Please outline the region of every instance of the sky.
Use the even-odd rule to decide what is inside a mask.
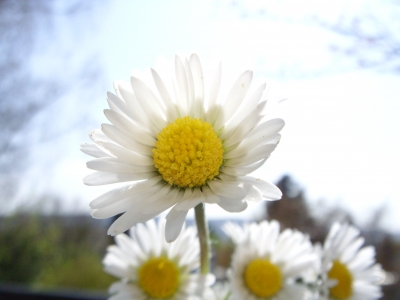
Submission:
[[[83,186],[82,178],[91,172],[84,165],[89,158],[78,151],[80,143],[89,142],[88,133],[106,120],[102,112],[107,107],[106,92],[112,90],[112,82],[117,79],[128,80],[133,69],[143,70],[153,66],[161,55],[172,61],[175,53],[198,53],[207,71],[212,70],[218,60],[222,60],[224,83],[227,87],[244,69],[252,69],[256,78],[265,78],[269,89],[268,117],[282,117],[286,123],[280,144],[264,166],[254,174],[268,181],[275,182],[284,174],[290,174],[305,191],[315,212],[326,207],[342,207],[350,211],[360,224],[367,222],[375,210],[383,208],[386,212],[382,225],[391,231],[400,232],[400,220],[396,214],[400,209],[400,192],[397,188],[400,168],[400,120],[397,115],[400,110],[400,74],[374,69],[360,69],[353,59],[329,51],[331,43],[345,45],[348,40],[314,23],[315,16],[327,21],[336,21],[343,13],[354,14],[369,8],[373,1],[256,1],[111,1],[103,8],[93,35],[87,35],[77,51],[97,51],[104,70],[104,82],[90,99],[74,94],[51,109],[64,112],[62,122],[68,122],[74,110],[85,110],[90,117],[83,126],[76,126],[58,139],[55,145],[50,142],[38,145],[33,156],[35,163],[26,174],[27,178],[34,178],[41,173],[43,183],[25,187],[25,193],[34,192],[41,188],[52,189],[56,193],[60,192],[69,203],[62,203],[63,211],[88,213],[90,200],[111,188]],[[259,211],[260,204],[251,204],[246,212],[233,216],[211,205],[207,212],[210,218],[225,217],[253,218]],[[53,150],[53,156],[46,153],[50,146]]]

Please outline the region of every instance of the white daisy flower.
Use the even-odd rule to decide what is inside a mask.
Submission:
[[[185,228],[174,243],[167,243],[162,236],[164,231],[165,221],[160,221],[157,226],[154,220],[150,220],[146,225],[140,224],[130,230],[131,238],[125,234],[115,236],[116,245],[109,246],[103,262],[106,272],[121,279],[110,287],[109,291],[112,295],[109,300],[120,300],[133,299],[138,300],[173,299],[202,299],[197,296],[200,290],[207,290],[214,280],[212,275],[204,276],[194,272],[199,267],[199,246],[196,236],[196,230],[192,227]]]
[[[279,234],[279,223],[275,221],[270,222],[264,221],[259,224],[254,223],[241,227],[232,223],[225,224],[223,229],[232,239],[236,247],[235,251],[232,258],[231,267],[228,275],[230,280],[232,295],[230,299],[235,300],[243,299],[250,300],[271,299],[275,300],[302,299],[309,299],[311,295],[305,286],[296,284],[296,280],[300,278],[304,274],[312,270],[317,259],[315,252],[309,238],[300,232],[287,229]]]
[[[327,299],[366,300],[374,300],[380,298],[382,295],[380,286],[377,284],[382,277],[383,273],[382,269],[375,261],[375,251],[372,246],[362,247],[364,240],[360,235],[360,231],[354,227],[347,224],[343,225],[335,223],[331,228],[329,233],[325,241],[322,251],[322,277],[323,281],[322,290],[322,298]]]
[[[250,91],[253,73],[247,70],[239,76],[226,97],[220,97],[221,66],[219,66],[208,92],[205,90],[201,63],[197,55],[193,53],[188,60],[175,57],[175,77],[172,81],[172,88],[167,88],[166,81],[152,68],[148,80],[132,75],[130,83],[119,81],[114,84],[116,94],[108,93],[108,103],[110,108],[103,111],[111,124],[102,124],[101,128],[91,132],[90,136],[95,144],[82,144],[82,151],[96,158],[87,163],[88,168],[97,171],[83,179],[86,185],[100,185],[124,182],[130,182],[127,186],[119,187],[104,194],[91,202],[92,216],[96,218],[107,218],[124,212],[110,227],[108,233],[114,235],[121,233],[135,224],[149,220],[166,210],[172,208],[166,217],[166,239],[171,242],[178,236],[189,209],[200,203],[215,203],[229,212],[240,212],[247,208],[247,201],[276,200],[281,198],[281,192],[274,184],[247,175],[263,165],[278,144],[284,123],[282,119],[265,120],[265,107],[267,102],[263,96],[266,84],[264,83]]]

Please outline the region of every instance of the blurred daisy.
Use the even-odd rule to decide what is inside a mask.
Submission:
[[[213,276],[205,277],[194,272],[199,266],[199,248],[194,227],[186,228],[174,243],[169,244],[162,238],[165,222],[161,221],[157,224],[152,220],[144,224],[139,224],[130,230],[131,238],[125,234],[115,236],[116,245],[109,246],[103,262],[106,272],[121,279],[110,287],[109,291],[112,295],[109,300],[132,299],[138,300],[173,299],[201,299],[195,295],[199,290],[208,288],[213,282]]]
[[[277,187],[270,183],[247,175],[262,166],[278,144],[280,138],[279,131],[284,127],[284,121],[280,119],[264,121],[266,101],[263,97],[266,84],[262,84],[249,91],[253,75],[252,71],[246,71],[238,77],[226,97],[220,97],[221,69],[220,65],[209,90],[205,92],[202,67],[198,55],[194,54],[187,59],[175,58],[175,78],[163,81],[158,72],[152,69],[147,79],[133,75],[129,83],[119,81],[114,84],[116,94],[108,93],[108,103],[110,108],[103,111],[111,124],[102,124],[101,129],[92,131],[90,135],[95,144],[82,144],[82,151],[96,158],[87,163],[88,168],[97,171],[83,179],[86,185],[100,185],[124,182],[130,182],[127,186],[117,188],[90,202],[93,218],[107,218],[124,212],[111,226],[108,233],[114,235],[121,233],[137,223],[149,220],[166,210],[172,208],[166,217],[166,239],[171,242],[178,236],[188,211],[200,203],[215,203],[229,212],[241,212],[247,207],[247,201],[273,200],[280,199],[281,193]],[[169,89],[166,84],[172,81],[172,85]]]
[[[228,300],[230,296],[231,293],[229,287],[230,289],[228,282],[219,282],[217,281],[212,287],[210,290],[212,292],[202,298],[205,300]]]
[[[367,300],[379,299],[382,295],[380,286],[376,284],[382,277],[383,273],[381,267],[375,261],[375,249],[371,246],[361,248],[364,243],[364,239],[360,235],[359,230],[354,227],[347,224],[343,225],[336,223],[332,226],[322,249],[322,277],[323,281],[322,296],[328,299]]]
[[[254,223],[241,227],[232,223],[225,224],[223,229],[231,238],[235,244],[236,248],[232,258],[231,269],[228,276],[230,280],[232,295],[230,299],[235,300],[244,299],[249,300],[272,299],[276,300],[301,299],[309,299],[310,294],[306,287],[296,284],[296,281],[313,268],[317,258],[312,245],[307,236],[299,232],[288,229],[284,230],[280,235],[279,230],[279,223],[275,221],[270,222],[264,221],[259,224]]]

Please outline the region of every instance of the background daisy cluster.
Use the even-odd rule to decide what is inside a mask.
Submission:
[[[286,123],[279,149],[256,175],[276,183],[283,192],[283,199],[279,202],[250,206],[243,214],[227,215],[221,210],[207,210],[214,239],[216,277],[231,264],[226,258],[232,251],[232,245],[221,237],[221,218],[235,218],[237,222],[278,219],[282,229],[295,228],[309,235],[312,241],[323,241],[334,221],[357,223],[367,244],[375,246],[378,260],[393,278],[383,288],[386,299],[398,299],[400,289],[395,285],[400,269],[399,207],[397,181],[399,170],[399,94],[399,2],[390,0],[314,1],[250,1],[210,0],[194,3],[183,1],[154,1],[140,3],[136,1],[24,1],[0,0],[0,67],[2,71],[0,110],[0,237],[4,250],[0,256],[0,282],[16,282],[38,287],[64,287],[105,289],[115,279],[101,275],[101,261],[107,245],[114,242],[103,235],[109,223],[93,222],[89,219],[88,203],[103,192],[83,186],[81,180],[89,172],[85,167],[86,156],[75,149],[76,145],[87,139],[86,133],[105,120],[102,112],[106,90],[112,90],[111,82],[116,79],[125,79],[133,67],[141,70],[153,65],[154,59],[160,55],[172,57],[177,50],[187,53],[195,51],[203,57],[223,61],[225,84],[229,83],[245,69],[253,69],[256,75],[266,76],[271,98],[288,100],[269,104],[270,117],[283,117]],[[80,277],[75,274],[76,268],[87,271]]]
[[[196,230],[192,227],[184,228],[177,240],[171,243],[166,243],[164,238],[165,220],[159,220],[158,225],[152,220],[144,224],[140,224],[130,229],[129,235],[121,234],[116,236],[116,245],[109,246],[103,262],[106,271],[120,280],[110,286],[110,300],[129,299],[137,299],[148,300],[155,299],[260,300],[296,299],[301,300],[335,300],[339,299],[356,300],[376,300],[381,298],[382,294],[380,285],[385,281],[386,274],[375,260],[375,248],[365,245],[358,229],[347,224],[333,224],[323,244],[312,244],[308,236],[296,230],[288,229],[280,231],[280,224],[276,220],[248,223],[241,226],[235,223],[228,222],[223,225],[223,230],[233,243],[234,248],[226,277],[215,282],[215,276],[209,274],[205,277],[199,273],[199,245],[196,241]],[[177,273],[161,269],[158,274],[154,273],[155,283],[143,286],[141,270],[148,262],[159,258],[177,265]],[[164,285],[164,280],[172,286],[170,278],[180,278],[177,288],[166,297],[157,297],[152,293]]]

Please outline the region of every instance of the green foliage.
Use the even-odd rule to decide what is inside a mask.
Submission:
[[[24,283],[32,282],[40,273],[42,269],[44,261],[44,257],[48,256],[51,252],[52,248],[57,236],[56,228],[42,228],[39,219],[35,216],[25,216],[17,215],[15,216],[6,218],[3,222],[0,232],[0,281],[8,281]]]
[[[18,214],[0,220],[0,282],[8,282],[21,283],[40,288],[52,288],[61,287],[106,290],[115,279],[105,273],[101,263],[102,256],[109,241],[103,232],[103,238],[99,238],[97,230],[87,222],[68,222],[68,217],[43,216],[37,215]]]
[[[97,253],[93,253],[93,251],[88,250],[84,250],[77,256],[69,256],[65,257],[54,264],[49,264],[38,280],[35,286],[44,287],[64,287],[82,289],[91,289],[104,290],[113,282],[117,280],[104,272],[101,263],[101,258]]]

